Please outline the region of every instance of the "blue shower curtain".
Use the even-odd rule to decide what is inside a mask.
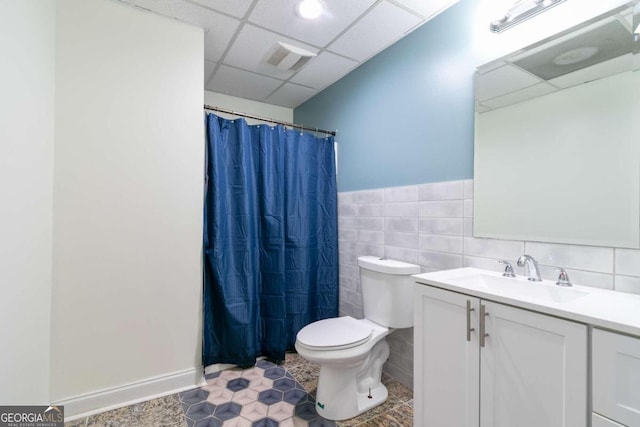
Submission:
[[[248,125],[244,119],[228,120],[209,113],[206,118],[207,132],[207,152],[204,236],[204,309],[203,364],[228,363],[250,367],[259,355],[283,361],[285,350],[292,348],[298,331],[309,322],[338,315],[338,274],[337,195],[333,137],[316,138],[311,134],[265,125]]]

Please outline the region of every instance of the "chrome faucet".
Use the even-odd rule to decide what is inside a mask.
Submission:
[[[526,266],[525,273],[528,274],[528,280],[538,282],[542,281],[537,261],[532,257],[526,254],[521,256],[517,261],[517,265],[520,267]]]
[[[505,277],[515,278],[516,276],[512,265],[509,261],[505,260],[500,260],[497,262],[504,264],[505,264],[505,268],[504,273],[501,275]]]
[[[558,267],[554,270],[560,273],[556,285],[564,287],[571,287],[574,285],[572,285],[567,272],[564,268]]]

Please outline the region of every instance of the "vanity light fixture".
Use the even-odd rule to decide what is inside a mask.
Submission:
[[[311,20],[316,19],[321,16],[325,9],[325,3],[321,0],[301,0],[296,6],[296,11],[299,16],[305,19]]]
[[[495,33],[501,32],[528,19],[541,13],[565,1],[566,0],[517,0],[511,8],[502,17],[491,22],[490,26],[490,30]]]

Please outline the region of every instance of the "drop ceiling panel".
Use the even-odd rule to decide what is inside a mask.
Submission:
[[[428,17],[441,10],[455,0],[323,0],[328,8],[318,20],[305,20],[296,15],[294,8],[298,0],[120,0],[125,8],[131,5],[203,28],[205,32],[205,88],[227,94],[261,101],[272,95],[269,101],[292,108],[343,76],[369,57],[385,48],[425,21],[422,17]],[[263,63],[265,56],[277,41],[282,41],[315,53],[319,51],[320,55],[312,60],[297,73],[283,73]],[[328,52],[326,47],[333,43],[336,52]],[[287,84],[275,92],[283,83]]]
[[[357,60],[363,61],[399,39],[407,32],[423,21],[416,16],[397,6],[384,0],[333,43],[329,46],[329,50]]]
[[[314,89],[290,83],[286,83],[273,94],[264,100],[266,103],[288,107],[293,107],[297,106],[317,93],[318,91]]]
[[[621,56],[633,51],[633,41],[628,29],[619,21],[614,19],[605,24],[571,38],[561,43],[551,45],[546,49],[534,53],[512,62],[517,66],[546,80],[550,80]]]
[[[217,19],[215,22],[215,26],[206,30],[205,35],[205,59],[212,61],[219,61],[226,49],[238,27],[239,23],[232,18],[224,17],[224,19]]]
[[[457,2],[459,0],[431,0],[427,1],[423,0],[394,0],[394,2],[409,8],[418,13],[424,18],[429,18],[433,17],[444,10]]]
[[[217,63],[206,60],[204,62],[204,84],[206,85],[207,82],[211,76],[212,73]]]
[[[506,62],[502,61],[492,61],[492,62],[482,65],[477,68],[478,74],[482,75],[499,68],[507,64]]]
[[[522,89],[533,85],[542,82],[543,80],[511,65],[506,65],[499,68],[478,76],[477,86],[476,84],[477,91],[476,95],[478,100],[484,103],[485,100],[489,99]]]
[[[589,67],[549,80],[550,83],[563,88],[567,88],[576,85],[611,76],[628,71],[632,70],[633,55],[629,53]]]
[[[514,104],[548,94],[557,90],[555,87],[546,83],[541,83],[489,100],[483,102],[483,105],[487,106],[493,109],[499,108],[505,106]]]
[[[131,3],[136,6],[153,11],[160,14],[192,24],[201,28],[214,30],[223,23],[225,27],[229,26],[228,21],[234,21],[237,28],[240,21],[216,12],[182,0],[178,1],[174,0],[132,0]]]
[[[326,5],[326,11],[321,17],[315,20],[304,20],[295,14],[295,6],[298,0],[260,0],[256,5],[250,16],[249,21],[309,44],[320,47],[325,46],[342,32],[356,19],[364,13],[374,4],[376,0],[324,0]]]
[[[217,92],[254,100],[262,101],[282,84],[282,81],[246,71],[233,68],[223,65],[222,64],[218,70],[208,83],[206,89]]]
[[[192,0],[192,1],[205,7],[226,13],[240,18],[244,17],[250,6],[253,0]]]
[[[205,32],[205,58],[211,61],[219,61],[232,37],[240,24],[239,20],[230,17],[210,10],[203,7],[180,0],[132,0],[132,4],[165,16],[203,28]]]
[[[336,81],[360,64],[356,61],[339,56],[329,52],[323,52],[317,57],[313,59],[292,78],[290,82],[312,87],[316,89],[322,89],[327,86]]]
[[[157,13],[162,14],[166,16],[172,17],[176,17],[178,10],[184,7],[190,6],[184,2],[180,1],[179,2],[168,0],[129,0],[129,3],[136,6],[144,9],[151,10]]]
[[[277,42],[281,41],[306,50],[316,53],[318,49],[266,30],[257,27],[253,25],[244,25],[240,33],[227,54],[223,62],[229,65],[262,74],[265,74],[285,81],[295,73],[281,71],[274,67],[266,63],[266,56]]]

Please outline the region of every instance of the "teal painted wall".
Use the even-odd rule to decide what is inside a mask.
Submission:
[[[321,128],[338,130],[339,155],[338,182],[339,191],[346,191],[473,178],[473,73],[478,61],[474,50],[472,12],[479,0],[462,0],[294,110],[295,123],[308,123]]]

